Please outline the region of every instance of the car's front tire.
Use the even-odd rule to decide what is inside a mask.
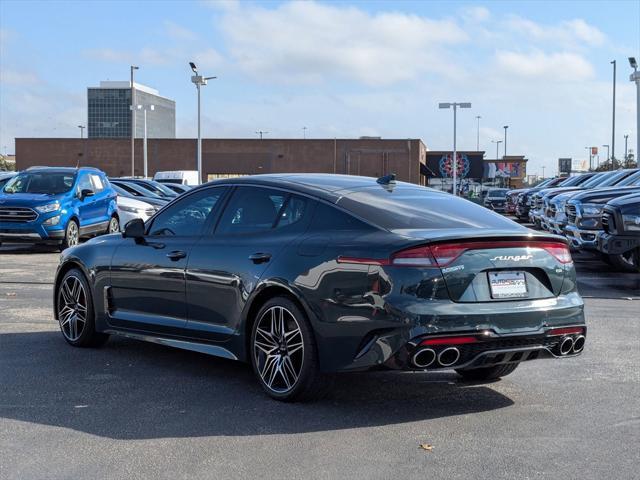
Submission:
[[[312,328],[306,316],[294,302],[286,297],[276,297],[267,301],[260,309],[253,324],[250,341],[250,355],[254,372],[260,384],[267,394],[275,399],[288,402],[313,400],[319,398],[328,390],[330,378],[320,372],[317,349]]]
[[[109,223],[107,229],[105,233],[108,234],[116,233],[120,232],[120,226],[118,216],[114,215],[110,218]]]
[[[471,381],[489,381],[496,380],[510,374],[518,367],[519,363],[508,363],[510,364],[496,365],[498,366],[470,369],[456,369],[456,372],[466,380]]]
[[[75,220],[71,219],[67,224],[65,231],[65,235],[63,240],[60,246],[61,251],[74,246],[79,243],[79,225]]]
[[[83,273],[79,270],[74,268],[67,272],[57,286],[56,297],[57,318],[64,338],[69,344],[78,347],[90,347],[99,346],[105,343],[110,335],[96,331],[95,322],[95,312],[90,287]]]

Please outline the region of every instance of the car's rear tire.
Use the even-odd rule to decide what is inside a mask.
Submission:
[[[619,271],[626,272],[636,272],[640,271],[640,249],[637,248],[621,254],[607,255],[608,261],[611,265]]]
[[[56,314],[63,337],[71,345],[77,347],[95,347],[104,344],[108,339],[110,335],[96,331],[95,322],[95,311],[90,287],[83,273],[79,270],[74,268],[67,272],[57,286],[56,295]]]
[[[67,224],[65,231],[65,236],[60,246],[61,251],[76,245],[79,243],[79,228],[78,224],[75,220],[71,219]]]
[[[253,369],[258,381],[267,394],[277,400],[288,402],[314,400],[320,398],[328,391],[332,378],[320,372],[317,346],[311,325],[303,311],[290,298],[279,296],[268,300],[259,310],[252,327],[251,332],[249,353]]]
[[[496,365],[498,366],[470,369],[456,369],[456,372],[466,380],[473,381],[488,381],[495,380],[510,374],[518,367],[519,363],[508,363],[510,364]]]

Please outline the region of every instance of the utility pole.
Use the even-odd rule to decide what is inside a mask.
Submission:
[[[130,76],[131,98],[131,108],[130,106],[131,114],[131,177],[135,176],[135,164],[134,160],[135,154],[135,144],[136,124],[135,97],[134,74],[134,70],[138,70],[140,67],[131,65],[130,68]]]
[[[306,139],[306,133],[307,127],[305,126],[302,128],[303,132],[303,139]]]
[[[477,123],[477,144],[476,151],[479,151],[479,136],[480,120],[482,117],[478,115],[477,117],[476,115]]]
[[[270,132],[266,131],[259,130],[255,132],[255,133],[259,135],[260,140],[264,139],[263,138],[263,134],[267,134]]]
[[[636,138],[637,146],[635,152],[636,165],[640,165],[640,158],[639,160],[640,152],[640,71],[636,68],[638,67],[636,59],[633,57],[629,57],[629,62],[630,66],[635,70],[629,77],[630,81],[635,82],[636,86]]]
[[[613,161],[615,157],[615,113],[616,91],[616,59],[610,62],[613,66],[613,90],[612,113],[612,129],[611,152],[611,170],[613,170]]]

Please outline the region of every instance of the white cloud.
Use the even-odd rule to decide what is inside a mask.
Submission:
[[[332,77],[346,78],[374,86],[387,85],[400,81],[413,80],[425,73],[434,73],[452,76],[459,70],[446,60],[446,47],[468,41],[468,35],[452,20],[435,20],[415,15],[393,12],[370,14],[355,7],[311,2],[290,2],[271,10],[254,6],[227,11],[221,18],[221,24],[229,45],[230,52],[242,70],[256,77],[288,82],[317,82]]]
[[[192,31],[186,28],[171,21],[164,21],[166,33],[172,38],[178,40],[191,41],[196,39],[197,35]]]
[[[511,16],[506,22],[506,27],[512,32],[517,35],[523,35],[535,41],[553,44],[562,48],[574,48],[588,46],[599,46],[605,43],[607,37],[598,28],[590,25],[581,19],[575,19],[561,22],[556,25],[542,25],[531,20],[516,16]]]
[[[461,13],[464,19],[469,22],[484,22],[488,20],[491,16],[490,11],[486,8],[482,6],[472,6],[463,9]]]
[[[40,80],[38,76],[35,73],[27,71],[22,72],[22,71],[4,69],[0,71],[0,82],[4,84],[17,85],[30,85],[37,84]]]
[[[582,56],[574,53],[564,52],[547,54],[539,50],[528,53],[522,53],[510,51],[496,51],[495,58],[498,66],[505,74],[514,75],[519,77],[540,78],[562,81],[579,81],[593,77],[594,70],[591,64]]]

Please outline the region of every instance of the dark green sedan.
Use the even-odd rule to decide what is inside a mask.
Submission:
[[[290,401],[315,398],[328,390],[334,372],[386,369],[431,371],[453,369],[466,380],[489,381],[512,373],[521,362],[546,358],[557,359],[578,356],[584,348],[586,333],[582,300],[577,291],[574,266],[564,238],[532,231],[474,203],[432,189],[396,181],[392,175],[378,179],[356,176],[276,174],[223,179],[197,187],[172,201],[145,223],[133,219],[121,233],[104,236],[63,252],[55,280],[54,309],[66,342],[77,347],[98,346],[115,334],[250,363],[261,386],[274,399]]]

